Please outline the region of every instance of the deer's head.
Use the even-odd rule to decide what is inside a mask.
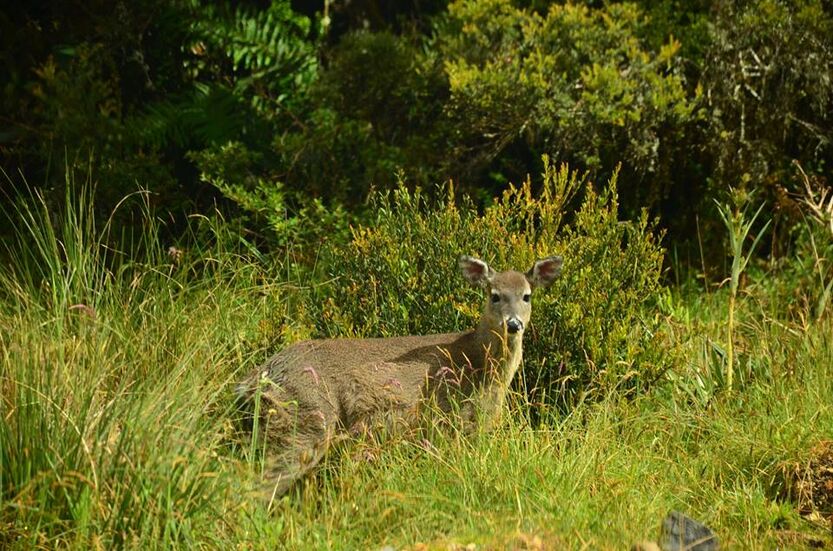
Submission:
[[[531,294],[535,289],[549,286],[560,273],[563,260],[559,255],[537,260],[527,273],[522,273],[512,270],[496,272],[481,260],[464,255],[459,258],[459,265],[464,277],[471,283],[486,290],[487,297],[481,321],[481,325],[496,333],[513,339],[521,337],[529,322],[531,311]]]

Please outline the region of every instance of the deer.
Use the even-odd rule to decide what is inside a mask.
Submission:
[[[335,442],[375,430],[396,431],[419,427],[430,411],[448,414],[465,433],[491,429],[499,421],[511,383],[521,364],[523,335],[531,316],[531,291],[549,286],[561,272],[562,256],[550,256],[537,261],[526,273],[511,270],[496,272],[480,259],[464,255],[457,262],[466,281],[487,292],[478,327],[464,332],[379,338],[340,338],[305,340],[289,346],[252,371],[237,386],[237,398],[251,417],[251,424],[264,446],[263,486],[271,501],[288,491],[294,483],[312,471]]]

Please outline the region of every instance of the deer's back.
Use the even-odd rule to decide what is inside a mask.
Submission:
[[[327,339],[303,341],[292,345],[272,357],[250,377],[248,387],[264,376],[288,400],[296,400],[303,409],[319,411],[328,419],[337,419],[349,427],[362,420],[382,412],[414,409],[432,387],[431,381],[460,379],[462,370],[484,353],[478,349],[473,332],[421,336],[357,339]]]

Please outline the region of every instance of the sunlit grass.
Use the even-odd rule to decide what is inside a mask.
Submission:
[[[69,202],[74,215],[61,218],[48,214],[35,197],[12,216],[24,217],[18,244],[11,245],[15,262],[0,275],[0,548],[132,548],[379,549],[383,546],[445,548],[473,543],[483,548],[509,548],[540,544],[547,548],[626,548],[637,541],[656,537],[660,520],[671,509],[678,509],[710,525],[728,547],[770,549],[807,538],[831,544],[829,529],[802,518],[788,498],[784,465],[804,458],[817,441],[833,438],[833,329],[827,320],[808,326],[793,325],[756,306],[754,287],[739,295],[735,391],[729,395],[714,381],[722,365],[710,343],[722,336],[725,296],[667,297],[665,338],[684,358],[648,393],[626,398],[614,393],[600,400],[580,404],[568,414],[546,414],[541,422],[530,426],[523,396],[514,396],[513,411],[495,433],[465,438],[450,433],[429,443],[405,437],[347,443],[333,452],[321,469],[276,503],[271,514],[254,491],[259,470],[256,444],[238,427],[232,389],[239,376],[270,354],[279,343],[311,330],[288,304],[304,301],[303,291],[287,284],[286,271],[245,244],[220,220],[195,220],[205,231],[202,248],[186,247],[174,255],[160,241],[151,214],[134,250],[87,221],[89,204]]]
[[[83,193],[56,222],[36,196],[11,213],[21,222],[19,242],[11,247],[12,264],[0,274],[0,286],[5,299],[0,317],[2,337],[0,452],[0,484],[3,500],[0,515],[9,525],[3,544],[36,545],[140,545],[151,540],[163,546],[200,539],[217,540],[217,527],[234,503],[227,494],[239,491],[229,483],[229,452],[233,447],[230,402],[227,389],[236,372],[248,363],[262,331],[257,322],[263,319],[264,296],[281,294],[276,285],[255,262],[245,263],[229,250],[214,258],[208,253],[189,261],[170,255],[156,242],[152,216],[146,217],[142,264],[114,248],[106,228],[99,234],[91,224],[89,196]],[[240,488],[246,480],[237,476]]]

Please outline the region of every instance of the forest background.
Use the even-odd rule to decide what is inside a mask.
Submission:
[[[833,346],[829,302],[833,284],[833,205],[828,194],[833,141],[833,4],[826,0],[551,2],[540,0],[291,2],[287,1],[23,1],[0,12],[0,202],[0,353],[0,546],[275,546],[366,548],[375,545],[570,546],[620,547],[653,534],[661,514],[676,507],[709,522],[727,542],[754,547],[829,544],[833,499],[833,416]],[[454,278],[458,254],[476,254],[498,267],[526,267],[539,255],[564,254],[564,276],[537,304],[505,439],[450,438],[427,452],[407,441],[357,442],[271,513],[241,489],[257,478],[262,452],[240,431],[230,389],[241,374],[290,342],[309,337],[376,336],[463,330],[476,321],[478,295]]]

